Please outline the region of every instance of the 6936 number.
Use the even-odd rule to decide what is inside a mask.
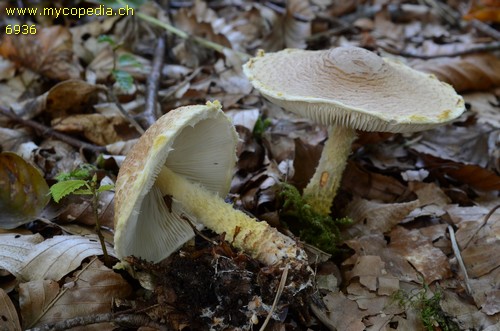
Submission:
[[[5,26],[5,33],[8,35],[14,34],[17,35],[21,34],[26,35],[33,35],[37,32],[35,24],[27,25],[29,24],[10,24]]]

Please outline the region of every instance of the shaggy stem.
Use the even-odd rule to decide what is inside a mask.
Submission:
[[[181,203],[187,212],[208,228],[219,234],[225,233],[228,241],[254,258],[267,265],[272,265],[279,262],[292,259],[306,261],[307,259],[305,252],[297,246],[295,241],[282,234],[265,222],[260,222],[240,211],[234,209],[231,205],[226,203],[218,196],[208,191],[200,185],[191,182],[167,168],[163,167],[156,181],[155,185],[159,188],[163,195],[171,195],[173,199]]]
[[[356,130],[347,127],[337,126],[331,126],[328,131],[328,137],[326,141],[317,167],[313,176],[303,192],[303,196],[307,203],[320,215],[329,215],[331,207],[337,191],[341,183],[342,175],[346,165],[347,159],[351,151],[351,146],[356,137]]]

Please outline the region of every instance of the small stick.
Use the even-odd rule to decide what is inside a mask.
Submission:
[[[181,214],[180,217],[182,219],[186,221],[190,226],[195,233],[204,239],[208,242],[215,246],[219,245],[218,244],[217,242],[209,238],[199,231],[192,222],[185,214]]]
[[[91,151],[97,153],[106,153],[107,151],[104,146],[99,146],[88,143],[81,141],[63,133],[53,130],[53,129],[32,120],[26,120],[20,117],[12,111],[0,105],[0,114],[21,125],[32,128],[38,132],[41,136],[46,137],[55,138],[59,140],[63,141],[72,146],[77,148]]]
[[[145,131],[139,124],[123,107],[116,97],[116,96],[110,89],[108,93],[107,92],[108,97],[117,107],[120,112],[141,135],[144,134]]]
[[[269,322],[282,294],[283,290],[285,286],[289,268],[289,264],[286,264],[281,277],[277,292],[275,297],[271,308],[264,322],[259,331],[264,331],[266,327]]]
[[[471,26],[483,33],[497,40],[500,40],[500,33],[499,31],[484,23],[476,19],[474,19],[469,22]]]
[[[144,111],[139,118],[143,128],[146,129],[154,123],[157,119],[157,99],[159,84],[162,74],[162,69],[164,58],[165,51],[166,47],[166,37],[163,33],[158,39],[157,45],[155,49],[153,62],[150,74],[147,80],[147,88],[145,108]]]
[[[84,326],[107,322],[112,322],[120,325],[139,328],[144,326],[157,329],[158,330],[165,330],[169,329],[164,325],[162,325],[153,321],[145,315],[129,314],[122,314],[118,315],[113,313],[107,313],[105,314],[98,314],[86,316],[82,316],[69,319],[60,322],[43,325],[26,330],[29,331],[61,331],[80,326]]]
[[[466,287],[467,294],[470,295],[472,294],[472,291],[467,271],[461,255],[459,247],[456,240],[454,230],[452,226],[448,224],[448,229],[450,236],[452,247],[454,254],[456,257],[460,267],[464,275],[464,279]]]
[[[427,55],[419,54],[396,50],[388,47],[380,46],[383,49],[389,53],[405,57],[421,59],[426,60],[437,58],[450,57],[454,57],[471,54],[485,52],[490,52],[500,50],[500,42],[494,42],[487,44],[483,44],[467,48],[466,49],[454,52],[442,54]]]

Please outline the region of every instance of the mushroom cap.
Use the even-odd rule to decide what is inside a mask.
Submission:
[[[229,190],[234,166],[237,160],[236,151],[238,136],[229,118],[223,113],[219,101],[205,105],[189,106],[177,108],[162,116],[147,130],[130,151],[120,168],[115,187],[115,233],[114,238],[116,255],[121,258],[132,255],[151,261],[157,262],[167,257],[195,235],[187,221],[180,219],[183,213],[193,221],[197,222],[175,200],[166,202],[155,182],[162,167],[166,166],[175,173],[200,184],[209,191],[225,198]]]
[[[316,51],[289,49],[274,53],[261,54],[251,59],[244,65],[243,70],[255,88],[272,102],[290,111],[325,125],[340,125],[366,131],[397,132],[411,132],[423,130],[451,121],[463,113],[465,109],[463,100],[450,85],[440,81],[431,74],[422,73],[396,61],[380,57],[374,53],[358,47],[339,47],[330,50]]]

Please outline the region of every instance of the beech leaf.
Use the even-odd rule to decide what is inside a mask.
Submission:
[[[50,187],[50,192],[55,202],[57,203],[63,198],[68,195],[73,193],[86,184],[86,181],[82,180],[69,180],[65,181],[59,182]]]
[[[26,161],[20,156],[11,152],[2,152],[0,156],[0,228],[11,229],[21,225],[35,220],[50,200],[48,185],[39,170]]]
[[[124,298],[131,293],[131,287],[119,274],[104,266],[98,259],[95,259],[87,265],[72,278],[68,278],[61,288],[57,282],[50,280],[41,280],[20,284],[19,290],[20,308],[24,328],[61,321],[81,316],[110,313],[113,298]]]

